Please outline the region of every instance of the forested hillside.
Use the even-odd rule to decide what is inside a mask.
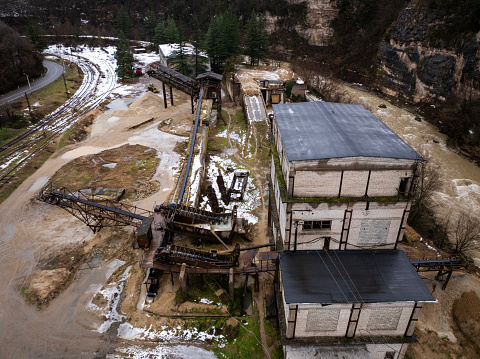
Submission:
[[[6,24],[0,21],[0,93],[16,88],[18,84],[22,84],[27,83],[26,75],[33,77],[38,76],[42,73],[43,69],[42,65],[41,56],[28,39],[22,37]]]

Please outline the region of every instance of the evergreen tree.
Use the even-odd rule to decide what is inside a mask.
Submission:
[[[234,14],[228,9],[226,12],[213,20],[210,24],[206,39],[207,43],[207,51],[211,59],[212,67],[214,71],[220,72],[227,58],[237,56],[240,52],[240,34],[238,26],[238,20]]]
[[[129,49],[128,41],[124,34],[121,30],[118,36],[118,41],[116,54],[117,58],[117,67],[116,71],[118,76],[123,81],[124,79],[133,77],[134,58]]]
[[[182,30],[178,34],[178,45],[176,49],[172,52],[173,58],[170,62],[173,68],[177,71],[187,76],[189,70],[187,48],[184,39]]]
[[[123,32],[124,36],[128,37],[126,38],[131,38],[132,35],[133,25],[132,21],[126,10],[123,7],[118,10],[117,15],[115,22],[115,27],[118,33],[119,31]]]
[[[177,27],[173,19],[168,19],[168,24],[164,32],[165,36],[166,43],[175,43],[179,42],[179,32]]]
[[[220,66],[220,60],[218,54],[218,35],[220,24],[220,17],[215,17],[210,23],[209,28],[206,35],[206,44],[207,52],[210,58],[211,64],[213,71],[217,71]]]
[[[203,73],[207,70],[207,66],[206,64],[208,60],[203,56],[202,51],[203,45],[201,41],[201,32],[199,28],[196,28],[195,32],[194,30],[192,45],[193,43],[194,61],[194,72],[193,76],[195,77],[202,73]]]
[[[247,54],[250,58],[250,65],[258,65],[260,60],[265,59],[268,52],[269,46],[269,39],[268,34],[265,28],[265,22],[263,18],[252,12],[247,28]]]
[[[145,33],[147,40],[148,40],[152,41],[155,35],[155,31],[157,23],[156,15],[153,11],[149,10],[146,14],[145,18],[143,23],[145,28]]]
[[[158,48],[160,44],[162,44],[166,43],[165,28],[164,24],[160,22],[157,25],[155,28],[155,33],[153,39],[154,46],[156,51],[158,52],[159,50]]]
[[[224,63],[226,59],[232,56],[237,56],[240,52],[240,36],[238,20],[234,14],[228,9],[222,16],[218,36],[218,47],[219,57],[222,64]]]
[[[43,31],[42,30],[37,24],[31,24],[27,26],[28,32],[28,36],[33,44],[40,50],[44,50],[47,46]]]

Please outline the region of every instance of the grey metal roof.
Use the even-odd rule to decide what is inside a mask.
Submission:
[[[302,346],[286,345],[285,351],[288,353],[288,358],[291,359],[343,359],[347,358],[364,359],[372,359],[372,357],[367,349],[365,345],[354,345],[350,344],[345,346],[316,345]]]
[[[390,129],[361,105],[320,102],[273,104],[275,116],[286,152],[289,161],[311,160],[320,159],[363,156],[368,157],[375,157],[409,159],[415,160],[422,157],[408,145]]]
[[[403,251],[383,250],[338,250],[330,251],[315,250],[309,251],[284,252],[281,256],[280,263],[285,299],[287,304],[314,303],[325,304],[346,303],[404,302],[408,301],[429,302],[435,301],[431,294]]]
[[[210,77],[215,79],[219,81],[222,81],[222,75],[212,72],[208,72],[200,74],[195,78],[198,79],[204,78],[206,77]]]

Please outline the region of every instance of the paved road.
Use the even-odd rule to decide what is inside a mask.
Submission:
[[[59,64],[49,61],[43,61],[43,65],[47,70],[46,75],[34,81],[30,80],[31,90],[28,85],[0,96],[0,105],[3,105],[24,96],[25,92],[29,93],[37,90],[51,83],[57,79],[62,75],[63,71],[63,67]]]

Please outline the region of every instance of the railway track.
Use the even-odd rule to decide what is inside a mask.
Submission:
[[[15,173],[26,164],[29,159],[50,144],[58,134],[69,128],[76,120],[87,112],[97,107],[112,91],[116,87],[117,79],[114,66],[108,61],[97,59],[97,64],[80,55],[74,55],[62,52],[53,54],[75,63],[84,72],[84,78],[80,87],[72,97],[63,105],[46,117],[43,121],[0,148],[0,188],[14,178]]]

